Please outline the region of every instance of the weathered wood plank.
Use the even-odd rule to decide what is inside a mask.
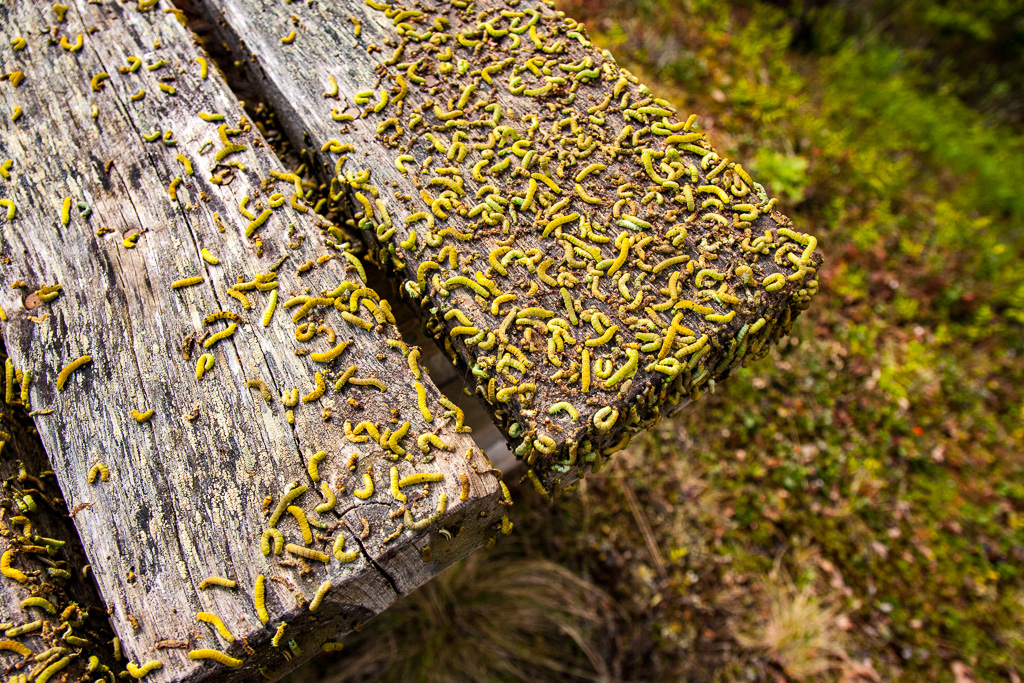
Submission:
[[[352,195],[359,225],[377,245],[379,256],[406,279],[404,290],[426,315],[428,329],[477,378],[477,390],[522,457],[536,486],[556,491],[627,443],[630,436],[767,351],[817,290],[815,239],[797,232],[740,165],[719,157],[692,125],[589,42],[584,27],[541,0],[415,0],[293,4],[264,0],[209,0],[200,4],[243,51],[236,61],[260,72],[266,93],[294,144],[306,147],[338,192]]]
[[[0,675],[8,681],[20,672],[28,674],[40,671],[72,650],[81,650],[89,656],[103,657],[103,665],[115,666],[110,645],[113,635],[103,604],[87,567],[87,561],[34,426],[17,403],[16,395],[13,401],[0,400],[0,479],[5,483],[0,506],[4,512],[0,530],[0,554],[9,553],[9,566],[24,576],[24,581],[6,579],[0,594],[0,632],[17,628],[26,629],[26,634],[14,640],[32,653],[30,658],[8,647],[0,650]],[[84,656],[65,670],[74,677],[84,674],[89,663]],[[34,660],[45,652],[52,652],[52,659]],[[0,344],[0,361],[6,360],[6,353]],[[40,598],[54,608],[52,612]],[[0,639],[11,640],[5,634]]]
[[[365,620],[498,532],[500,514],[498,481],[426,376],[415,377],[384,302],[363,286],[358,264],[336,248],[329,225],[305,206],[301,196],[214,69],[206,70],[189,34],[162,3],[79,2],[57,16],[51,3],[29,2],[0,6],[0,59],[5,73],[19,72],[0,86],[0,162],[10,159],[9,178],[0,180],[0,196],[16,208],[0,217],[0,302],[9,320],[1,327],[11,358],[27,374],[30,406],[68,504],[94,503],[74,518],[127,658],[138,664],[155,659],[164,665],[146,680],[252,680],[258,669],[277,674],[319,650],[323,642]],[[322,527],[304,532],[297,516],[285,512],[278,524],[286,541],[321,552],[328,563],[261,551],[261,535],[291,482],[310,487],[292,503]],[[188,658],[187,651],[215,648],[243,661],[238,669]],[[388,492],[393,466],[401,477],[430,472],[444,480]],[[236,639],[232,642],[197,620],[197,612],[216,613]],[[254,588],[264,575],[269,624],[263,625],[254,604]],[[324,484],[338,500],[335,507],[314,513]],[[233,579],[238,589],[202,588],[210,575]],[[310,610],[312,596],[325,581],[333,584],[318,612]],[[90,471],[102,462],[110,474],[90,483]],[[289,623],[278,648],[270,640],[282,622]],[[261,323],[274,296],[280,301],[267,326]],[[87,355],[92,361],[61,375],[71,362]],[[333,359],[326,353],[348,339],[353,343]],[[418,407],[416,381],[427,395],[423,411]],[[178,648],[156,649],[158,641],[183,641]],[[213,362],[202,374],[196,368],[206,353]],[[320,450],[319,483],[310,466]],[[374,494],[364,487],[368,475],[376,482]]]

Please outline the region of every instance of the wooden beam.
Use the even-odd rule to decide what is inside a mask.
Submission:
[[[458,410],[446,404],[397,335],[387,304],[363,285],[360,263],[335,245],[336,230],[304,204],[305,188],[285,171],[171,9],[162,3],[79,0],[65,10],[46,1],[0,6],[0,53],[7,82],[0,83],[0,199],[0,300],[3,337],[15,366],[24,372],[23,390],[69,506],[92,503],[74,518],[128,661],[162,663],[146,680],[253,680],[258,669],[273,677],[320,650],[325,642],[370,617],[500,531],[500,489],[487,461],[457,423]],[[264,556],[260,537],[276,524],[289,550]],[[187,653],[210,649],[227,653],[229,666]],[[217,615],[232,638],[196,618],[200,611]],[[254,606],[256,586],[264,586],[268,620]],[[395,469],[400,478],[416,477],[399,490],[388,484]],[[208,577],[230,578],[237,587],[209,586]],[[160,641],[180,641],[180,647],[155,649]],[[331,584],[318,610],[314,598]]]
[[[211,0],[200,4],[240,52],[232,57],[253,70],[294,144],[305,147],[337,191],[352,196],[358,224],[376,246],[379,260],[393,266],[438,340],[477,379],[477,391],[505,431],[537,488],[554,493],[600,463],[636,433],[729,375],[733,369],[765,354],[817,290],[815,238],[797,232],[740,164],[720,157],[692,124],[589,42],[584,27],[541,0],[416,0],[291,4],[267,0]]]
[[[6,555],[15,580],[5,579],[0,596],[0,631],[22,629],[25,635],[3,639],[12,640],[28,650],[30,657],[17,646],[0,649],[0,676],[10,681],[19,673],[38,673],[73,650],[84,651],[105,666],[115,666],[111,644],[114,635],[66,506],[57,488],[56,481],[35,427],[16,401],[1,400],[0,405],[0,478],[4,483],[0,507],[5,511],[0,526],[0,556]],[[66,668],[68,675],[78,676],[86,673],[88,658],[84,655]],[[6,361],[6,353],[0,343],[0,362]],[[39,661],[34,659],[47,651],[52,655]],[[13,385],[18,381],[12,371]]]

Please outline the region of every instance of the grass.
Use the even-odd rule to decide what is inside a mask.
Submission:
[[[610,680],[606,665],[593,644],[596,632],[606,622],[604,613],[611,608],[609,600],[598,589],[558,564],[542,559],[528,559],[512,555],[507,548],[503,553],[477,554],[461,562],[368,623],[362,632],[346,638],[346,651],[339,666],[326,666],[319,672],[324,683],[347,683],[351,681],[436,681],[440,683],[470,681],[535,681]],[[309,677],[306,672],[294,675],[292,681]]]
[[[744,647],[772,661],[789,677],[799,680],[805,680],[843,670],[847,658],[845,628],[850,622],[835,604],[826,604],[812,586],[795,587],[788,577],[779,577],[776,572],[759,589],[764,597],[764,614],[747,633],[737,633],[737,642]]]

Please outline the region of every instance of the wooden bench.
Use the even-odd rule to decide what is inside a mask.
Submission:
[[[441,345],[476,381],[476,390],[502,427],[538,489],[555,494],[628,443],[629,438],[727,376],[732,369],[766,352],[817,289],[815,238],[797,233],[740,165],[719,157],[693,125],[590,44],[583,27],[542,0],[315,3],[306,7],[263,0],[219,0],[199,4],[235,51],[236,63],[249,67],[296,145],[306,149],[337,193],[355,196],[356,224],[377,248],[378,260],[392,267]]]
[[[462,426],[462,408],[441,395],[397,332],[389,304],[366,285],[361,263],[338,244],[343,234],[306,204],[303,183],[284,169],[169,4],[79,1],[64,11],[39,1],[0,8],[4,82],[0,84],[0,163],[10,160],[0,184],[0,300],[3,337],[17,372],[7,383],[31,412],[69,508],[91,503],[73,518],[124,653],[135,667],[154,662],[145,680],[247,680],[280,675],[465,555],[510,530],[500,476]],[[317,164],[335,202],[354,206],[352,221],[424,317],[427,328],[468,376],[539,490],[557,495],[644,429],[755,357],[783,334],[817,288],[815,240],[796,232],[740,166],[717,156],[691,125],[588,42],[583,27],[536,0],[399,4],[209,0],[199,4],[254,75],[289,135]],[[89,647],[49,655],[61,674],[83,669]],[[28,668],[20,655],[0,650],[10,672]],[[55,581],[37,572],[24,585],[45,592]],[[13,539],[14,566],[23,561],[25,542]],[[236,587],[210,585],[209,576],[230,579]]]

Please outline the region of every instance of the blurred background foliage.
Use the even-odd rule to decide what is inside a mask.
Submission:
[[[693,112],[719,152],[748,166],[802,231],[815,234],[826,259],[819,296],[779,348],[617,455],[612,466],[584,482],[577,497],[550,507],[524,487],[514,508],[517,532],[500,555],[484,553],[370,624],[350,642],[360,675],[393,680],[956,680],[1019,680],[1024,666],[1024,272],[1024,3],[1013,0],[840,0],[807,2],[723,0],[563,0],[559,8],[586,22],[592,38],[685,114]],[[436,628],[411,662],[377,661],[366,650],[392,637],[408,646]],[[549,614],[516,600],[528,581],[540,576],[563,600]],[[443,599],[453,582],[506,630]],[[510,586],[506,594],[486,587],[496,576]]]

